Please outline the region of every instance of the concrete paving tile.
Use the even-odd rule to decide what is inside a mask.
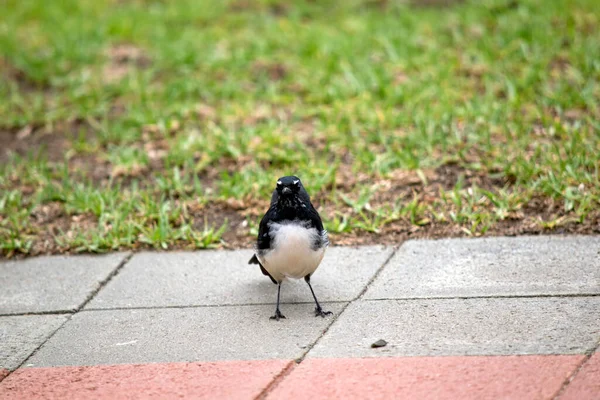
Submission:
[[[365,294],[366,299],[449,297],[558,294],[600,294],[600,236],[537,236],[533,237],[507,237],[472,239],[456,239],[409,241],[401,247]]]
[[[564,393],[558,398],[561,400],[596,400],[600,399],[600,353],[596,352],[584,365],[567,387]]]
[[[410,357],[375,359],[307,359],[297,367],[266,397],[272,399],[435,399],[439,400],[470,399],[476,400],[491,399],[551,399],[560,389],[563,382],[576,368],[583,356],[548,356]]]
[[[152,253],[148,252],[136,254],[120,272],[89,304],[88,309],[109,308],[180,306],[196,305],[257,304],[276,303],[277,288],[268,277],[262,275],[257,265],[248,265],[248,261],[253,253],[250,249],[237,251],[210,251],[163,253]],[[375,246],[358,248],[346,248],[336,247],[328,249],[323,262],[312,278],[313,287],[320,301],[348,301],[356,297],[392,252],[391,248]],[[299,302],[313,302],[309,288],[303,280],[285,281],[282,290],[282,301],[286,303]]]
[[[235,361],[211,363],[179,363],[149,364],[46,368],[26,368],[16,371],[0,385],[0,398],[15,399],[144,399],[152,398],[167,399],[254,399],[291,362],[286,360],[260,360],[258,361]]]
[[[11,370],[17,367],[58,328],[67,319],[67,315],[32,315],[28,316],[8,316],[0,317],[0,370],[4,369]]]
[[[576,354],[581,354],[593,348],[600,334],[600,297],[551,298],[447,299],[363,301],[352,303],[309,353],[308,357],[376,357],[399,356],[458,355]],[[380,338],[389,342],[386,347],[374,349],[369,346]]]
[[[15,261],[0,261],[0,314],[13,314],[56,311],[71,311],[80,307],[99,285],[103,281],[111,274],[126,257],[127,253],[116,253],[100,256],[54,256],[38,257]]]
[[[85,311],[77,314],[29,360],[27,366],[65,366],[156,362],[183,362],[262,359],[292,359],[301,356],[307,347],[317,339],[331,322],[333,316],[326,318],[314,317],[312,304],[283,306],[281,311],[288,319],[277,321],[268,319],[275,312],[272,305],[186,308]],[[343,302],[323,306],[336,314],[343,308]]]

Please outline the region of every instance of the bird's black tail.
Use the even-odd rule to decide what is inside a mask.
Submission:
[[[258,264],[260,267],[261,271],[264,275],[269,277],[274,284],[275,284],[279,283],[268,273],[268,271],[262,266],[255,253],[252,258],[249,260],[248,264]]]

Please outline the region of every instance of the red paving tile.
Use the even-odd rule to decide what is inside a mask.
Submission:
[[[0,368],[0,381],[1,381],[8,375],[10,371],[9,370]]]
[[[292,371],[269,395],[270,399],[418,399],[551,399],[560,389],[564,381],[577,367],[584,357],[580,355],[553,355],[549,356],[475,356],[453,357],[417,357],[350,359],[307,359]]]
[[[560,398],[562,400],[596,400],[600,399],[600,353],[597,352],[584,364],[582,368],[577,374],[574,379],[569,385],[566,390]]]
[[[263,360],[259,361],[228,361],[208,363],[178,363],[69,367],[39,368],[25,368],[16,371],[0,383],[0,399],[123,399],[154,398],[169,399],[173,398],[216,399],[223,398],[250,399],[255,397],[291,362],[284,360]]]

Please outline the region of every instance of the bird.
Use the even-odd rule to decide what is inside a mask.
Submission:
[[[327,232],[324,228],[319,214],[312,204],[309,196],[300,179],[296,176],[285,176],[278,179],[271,198],[270,207],[260,221],[255,253],[249,261],[249,264],[258,264],[263,274],[269,277],[274,284],[278,285],[277,294],[277,304],[275,313],[270,319],[278,321],[285,318],[280,309],[280,295],[282,282],[288,278],[299,279],[304,279],[310,289],[316,305],[315,316],[323,317],[333,314],[329,311],[324,311],[318,301],[310,281],[311,276],[319,266],[330,243]]]

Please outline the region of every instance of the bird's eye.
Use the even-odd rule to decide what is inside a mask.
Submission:
[[[299,184],[299,180],[294,180],[293,183],[294,185],[298,185]]]
[[[277,181],[277,185],[279,186],[283,184],[282,183],[281,181]]]

